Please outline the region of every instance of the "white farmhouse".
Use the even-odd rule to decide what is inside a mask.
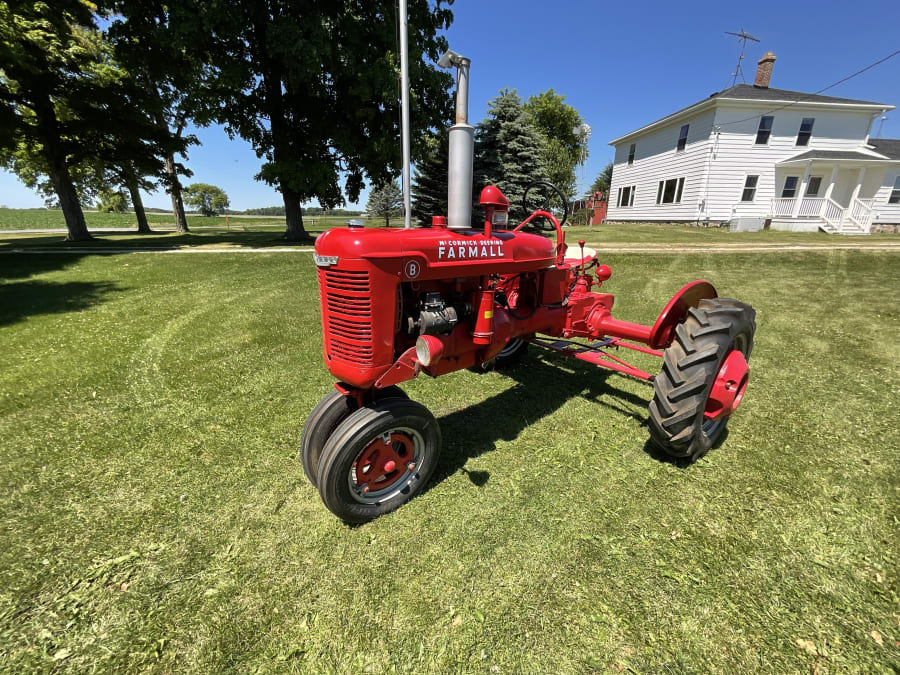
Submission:
[[[776,229],[863,234],[890,224],[900,224],[900,139],[875,139],[869,137],[874,120],[895,106],[878,103],[768,88],[775,56],[768,52],[759,62],[754,85],[741,84],[721,92],[610,142],[616,149],[607,221],[704,222],[730,223],[741,228],[766,223]]]

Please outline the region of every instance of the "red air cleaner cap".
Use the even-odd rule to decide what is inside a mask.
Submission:
[[[489,206],[487,205],[508,209],[509,205],[509,201],[496,186],[489,185],[483,189],[480,196],[479,203],[482,206]]]

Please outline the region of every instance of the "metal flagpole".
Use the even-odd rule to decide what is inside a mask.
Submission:
[[[409,117],[409,98],[408,94],[409,86],[408,65],[407,0],[399,0],[400,38],[401,80],[401,112],[402,156],[402,184],[404,211],[404,228],[411,228],[410,166],[410,140]]]

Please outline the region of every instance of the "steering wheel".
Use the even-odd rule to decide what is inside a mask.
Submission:
[[[566,223],[569,213],[569,207],[568,200],[560,188],[548,181],[534,181],[527,186],[523,194],[522,203],[525,213],[533,213],[537,211],[551,212],[551,205],[555,195],[563,207],[563,216],[558,225],[560,227]],[[546,217],[540,217],[540,223],[532,221],[532,226],[541,231],[556,231],[557,224],[551,223]],[[534,191],[530,201],[529,194]]]

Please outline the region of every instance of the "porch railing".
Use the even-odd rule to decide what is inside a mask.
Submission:
[[[872,214],[871,204],[873,200],[867,200],[853,199],[849,209],[849,218],[860,228],[866,232],[870,231],[870,226]]]
[[[825,202],[824,208],[822,212],[822,217],[825,222],[835,230],[839,230],[844,213],[843,207],[830,198],[824,200]]]
[[[776,198],[772,200],[772,215],[776,217],[792,216],[794,207],[796,200],[795,198]]]
[[[802,198],[797,216],[800,217],[819,217],[825,204],[825,198]]]

